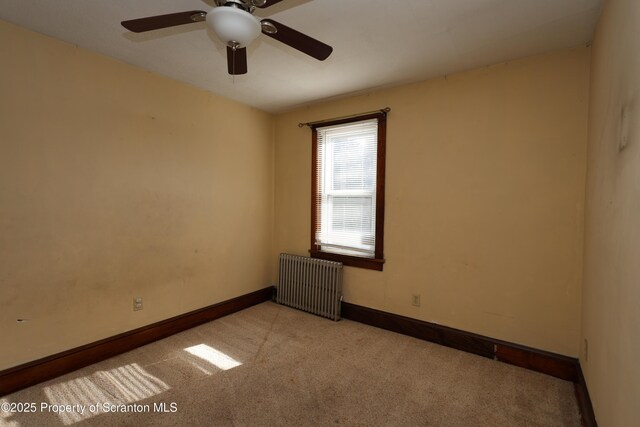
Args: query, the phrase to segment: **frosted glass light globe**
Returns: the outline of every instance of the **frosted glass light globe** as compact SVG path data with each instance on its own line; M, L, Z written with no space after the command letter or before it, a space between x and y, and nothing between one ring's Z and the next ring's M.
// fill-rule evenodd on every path
M251 43L261 32L261 25L259 20L249 13L243 10L231 7L216 7L207 14L206 20L208 25L224 43L228 45L230 41L238 42L241 47L245 47Z

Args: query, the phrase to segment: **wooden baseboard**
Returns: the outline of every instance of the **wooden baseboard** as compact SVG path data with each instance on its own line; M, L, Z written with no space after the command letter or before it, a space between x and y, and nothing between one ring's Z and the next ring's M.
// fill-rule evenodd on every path
M578 365L578 379L575 383L575 393L582 419L582 427L597 427L597 424L594 411L585 380L581 367Z
M574 382L578 381L578 360L573 358L495 339L472 333L394 314L344 302L342 302L342 317L395 332L432 342L460 350L525 368L550 375L555 377Z
M249 307L272 299L274 287L268 287L263 289L149 325L104 339L5 370L0 371L0 396L6 395L117 355L199 325L239 311Z
M584 377L578 359L515 344L452 328L373 309L349 303L342 302L342 317L351 320L410 336L478 355L546 374L574 383L576 397L581 414L583 427L597 427L594 412Z

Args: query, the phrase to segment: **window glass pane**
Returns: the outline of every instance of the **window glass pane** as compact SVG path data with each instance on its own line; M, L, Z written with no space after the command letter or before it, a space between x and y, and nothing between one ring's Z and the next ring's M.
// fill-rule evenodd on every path
M360 135L353 137L343 136L329 140L333 147L332 153L333 173L331 188L335 190L367 190L374 191L376 183L376 159L377 155L375 142L365 136Z
M319 216L319 229L316 233L316 243L325 251L349 254L366 257L374 257L375 248L377 147L378 124L377 119L363 121L318 129L317 143L318 147L317 163Z
M371 235L374 228L374 212L373 207L374 203L372 197L329 197L328 201L330 208L330 225L331 233L338 235L337 237L347 236L363 241L366 234ZM354 236L357 234L363 237ZM372 237L368 236L369 240Z

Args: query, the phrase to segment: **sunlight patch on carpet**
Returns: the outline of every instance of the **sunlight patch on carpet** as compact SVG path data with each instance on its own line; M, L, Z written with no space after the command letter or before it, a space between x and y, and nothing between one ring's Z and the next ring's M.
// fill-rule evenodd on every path
M222 370L228 370L236 367L242 365L242 363L219 351L205 344L201 344L194 346L183 349L187 352L208 362Z
M121 405L127 405L159 394L170 389L168 385L143 369L138 364L134 363L106 371L99 371L90 376L80 378L46 387L43 390L51 406L55 408L70 408L72 409L56 413L65 425L73 424L100 414L113 411L105 408Z

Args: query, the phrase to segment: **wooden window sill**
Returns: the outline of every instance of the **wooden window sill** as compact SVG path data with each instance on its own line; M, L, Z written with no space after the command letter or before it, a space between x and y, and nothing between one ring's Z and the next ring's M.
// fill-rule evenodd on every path
M384 259L366 258L341 254L319 251L310 250L310 256L313 258L323 259L333 261L342 262L344 266L349 266L367 269L379 271L383 271Z

